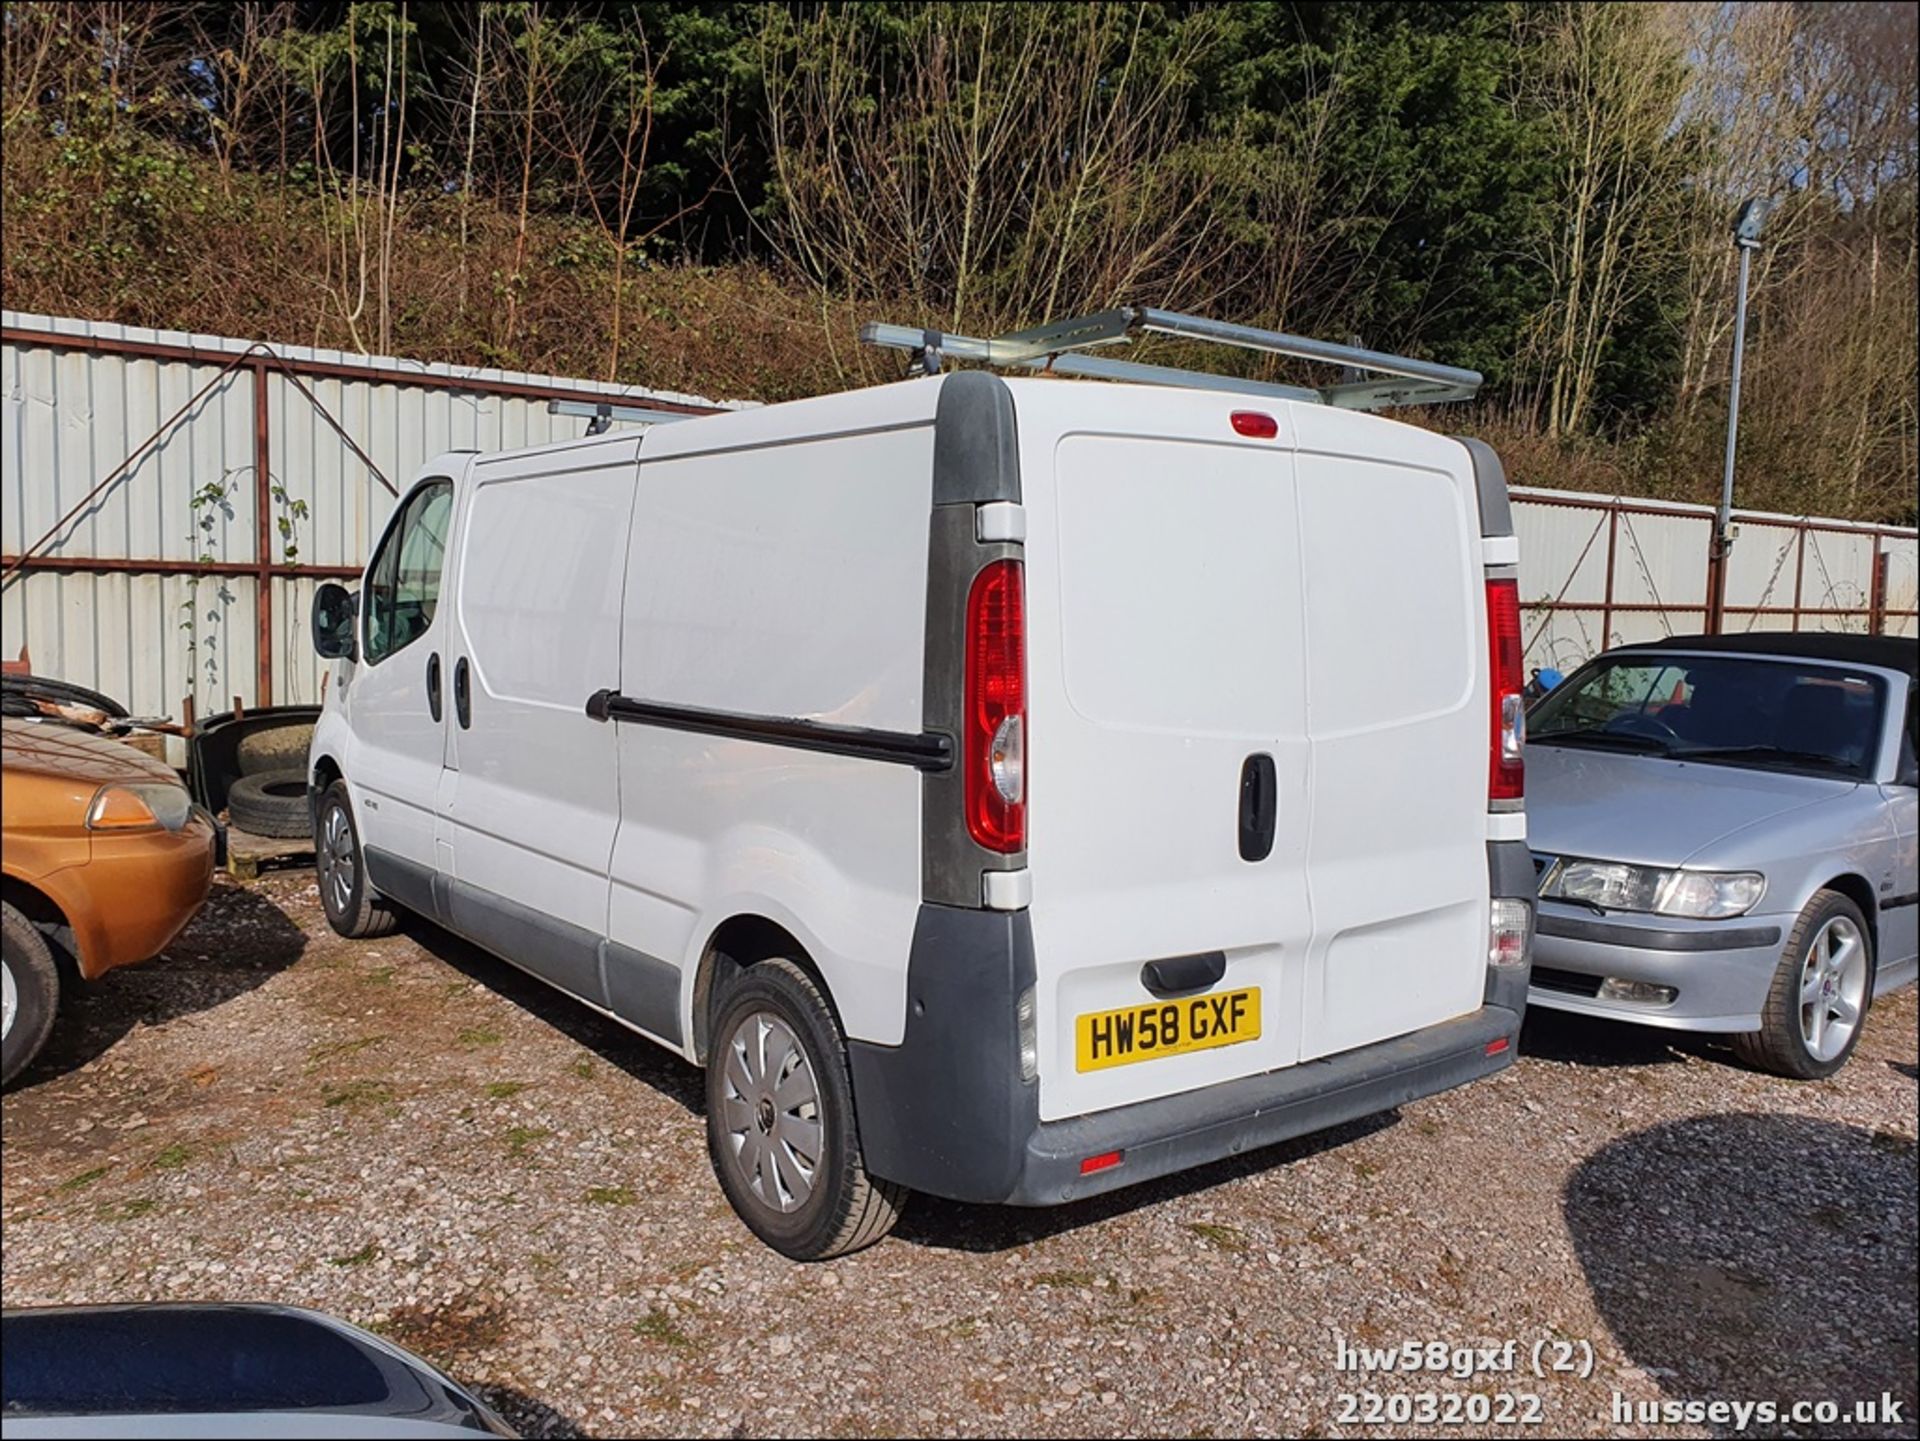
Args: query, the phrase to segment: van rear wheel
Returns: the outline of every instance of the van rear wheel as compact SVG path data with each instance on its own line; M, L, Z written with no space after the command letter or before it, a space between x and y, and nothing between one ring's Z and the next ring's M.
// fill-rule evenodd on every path
M345 781L337 780L327 787L316 806L313 819L319 889L329 923L339 935L357 939L378 937L392 933L399 925L399 915L394 905L376 892L368 878Z
M710 1157L724 1193L743 1222L769 1246L798 1261L822 1260L859 1250L881 1239L894 1227L906 1198L905 1189L869 1175L860 1149L843 1038L829 1006L813 978L791 961L775 958L744 971L721 1000L706 1075L707 1127Z

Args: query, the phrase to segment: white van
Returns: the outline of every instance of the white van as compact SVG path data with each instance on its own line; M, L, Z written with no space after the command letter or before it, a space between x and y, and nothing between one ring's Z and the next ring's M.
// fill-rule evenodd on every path
M466 937L706 1068L709 1149L724 1192L749 1228L789 1257L823 1259L881 1238L912 1190L970 1202L1051 1206L1374 1113L1509 1064L1526 996L1533 876L1519 803L1520 677L1514 541L1500 465L1486 447L1329 405L967 371L504 454L444 454L404 496L367 566L359 601L332 585L315 602L315 642L340 661L310 753L321 889L331 923L349 937L382 933L403 906Z

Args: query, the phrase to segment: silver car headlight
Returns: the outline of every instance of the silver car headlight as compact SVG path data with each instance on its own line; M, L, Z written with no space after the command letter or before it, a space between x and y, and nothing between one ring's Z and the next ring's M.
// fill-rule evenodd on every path
M1717 872L1654 868L1609 861L1565 860L1555 867L1540 895L1544 898L1581 902L1607 909L1705 919L1723 919L1744 915L1758 903L1765 892L1765 876L1752 872Z

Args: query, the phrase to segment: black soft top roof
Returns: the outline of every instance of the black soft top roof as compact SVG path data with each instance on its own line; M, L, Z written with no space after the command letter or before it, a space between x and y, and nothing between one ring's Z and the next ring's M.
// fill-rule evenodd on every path
M1676 650L1741 653L1792 657L1897 670L1920 676L1920 639L1844 633L1749 632L1736 634L1674 636L1648 643L1618 647L1624 650Z

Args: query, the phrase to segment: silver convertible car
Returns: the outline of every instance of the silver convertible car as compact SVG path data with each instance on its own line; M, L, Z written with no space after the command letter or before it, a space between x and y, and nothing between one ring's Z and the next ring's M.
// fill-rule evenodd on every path
M1538 700L1528 716L1527 805L1539 894L1530 1005L1689 1030L1730 1033L1745 1060L1781 1075L1812 1080L1834 1074L1851 1054L1872 999L1914 979L1920 948L1915 731L1920 642L1846 635L1752 634L1680 638L1607 652Z

